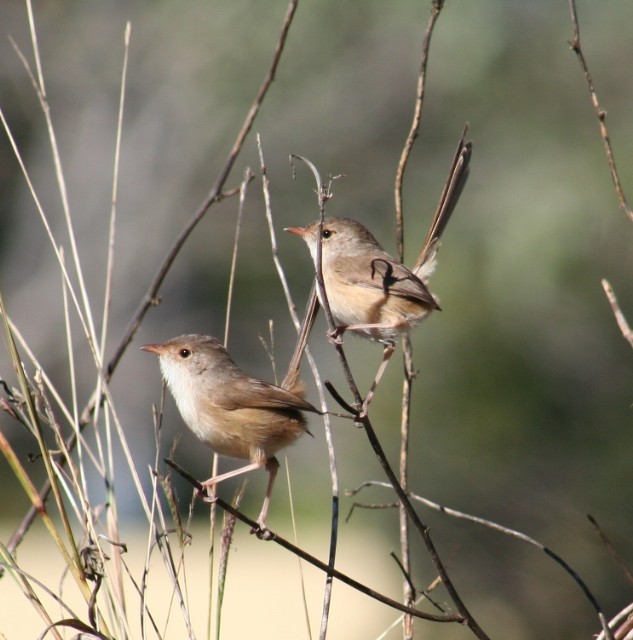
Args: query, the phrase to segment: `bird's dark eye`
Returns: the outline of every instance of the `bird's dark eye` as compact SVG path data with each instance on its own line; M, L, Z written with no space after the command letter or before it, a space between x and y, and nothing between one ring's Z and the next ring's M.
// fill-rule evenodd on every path
M333 234L333 232L329 229L323 229L322 233L322 237L323 239L327 239L331 237Z
M191 350L187 348L184 348L179 351L180 358L186 359L190 357L191 355Z

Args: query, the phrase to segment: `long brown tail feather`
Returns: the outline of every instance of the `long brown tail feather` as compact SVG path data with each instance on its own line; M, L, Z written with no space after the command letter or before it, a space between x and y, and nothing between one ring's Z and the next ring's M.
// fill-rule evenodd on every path
M424 243L423 248L413 269L414 274L424 265L436 248L438 241L448 222L460 196L469 175L469 164L472 152L472 142L465 139L468 132L468 124L464 129L456 150L450 170L428 233Z

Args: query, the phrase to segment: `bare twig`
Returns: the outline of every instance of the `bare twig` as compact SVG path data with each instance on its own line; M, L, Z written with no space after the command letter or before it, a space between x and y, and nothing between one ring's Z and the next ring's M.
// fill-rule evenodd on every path
M269 227L273 257L284 291L290 315L298 332L297 343L281 387L292 389L298 383L302 355L305 350L318 391L323 412L323 421L328 453L332 491L332 506L330 544L328 563L333 568L335 563L338 540L339 502L339 490L338 475L331 423L328 415L323 384L315 362L307 346L308 338L318 312L319 306L316 290L316 285L311 288L303 321L300 325L284 271L279 258L273 222L268 179L261 141L258 135L258 145L262 175L262 184L266 206L266 214ZM327 633L332 595L332 575L328 573L326 579L323 598L322 615L320 629L320 638L325 638Z
M608 628L609 630L613 629L615 634L607 636L603 630L596 638L596 640L606 640L615 636L615 640L630 640L630 633L633 629L633 603L630 603L620 611L609 621Z
M329 333L332 334L336 328L324 283L322 268L322 228L325 215L325 208L328 201L332 197L331 186L331 181L326 185L322 180L320 174L315 165L309 159L292 153L291 162L295 159L302 161L311 171L317 184L317 199L320 216L320 224L317 238L316 267L315 271L316 285L320 302L323 307L326 318ZM356 405L359 410L363 402L352 374L341 341L336 341L335 346L348 385L353 396Z
M483 640L488 638L464 604L449 576L431 538L428 528L422 522L417 514L394 472L379 441L367 412L361 411L362 403L361 397L347 361L341 341L335 341L335 345L345 377L356 404L356 420L364 429L374 452L406 513L406 517L410 518L425 544L432 561L465 625L479 638ZM322 234L320 230L318 236L316 270L316 279L320 297L328 323L330 331L334 330L335 325L327 299L327 295L323 280L321 253L321 240ZM324 215L325 205L331 194L329 188L324 185L316 168L310 161L299 156L293 156L303 161L313 172L317 185L317 192L322 227Z
M601 540L606 547L609 553L613 558L622 570L629 582L633 585L633 572L626 563L620 554L616 550L611 542L595 518L590 515L587 515L589 520L595 528Z
M236 222L232 256L230 269L226 309L225 330L223 343L225 348L228 348L228 341L233 295L240 233L247 188L253 177L251 170L248 166L244 173L244 177L240 186L238 212Z
M157 304L159 290L178 253L193 230L213 203L236 193L234 189L228 192L223 191L226 182L267 93L273 81L296 9L298 0L291 0L288 5L271 64L245 119L224 165L221 170L211 191L179 234L160 265L146 292L131 319L104 371L104 381L109 381L150 307ZM15 550L30 527L37 514L37 510L31 506L7 546L11 552ZM103 400L103 395L95 395L86 405L80 417L79 431L87 425L94 410ZM48 478L39 489L40 501L45 502L52 487ZM70 451L76 445L77 433L72 433L67 442L67 447Z
M614 292L609 282L605 279L602 279L602 285L612 309L614 316L622 334L633 348L633 331L630 327L620 307Z
M560 556L539 541L523 533L486 519L471 515L439 504L413 493L409 493L410 498L431 509L455 518L473 523L493 530L508 536L516 538L538 548L563 568L572 578L580 588L597 613L604 629L606 625L606 619L599 603L585 582L573 568ZM366 481L353 490L346 491L346 496L354 496L367 487L380 487L390 489L394 488L388 483L379 481ZM355 503L354 507L373 508L373 505L367 505ZM608 634L606 638L612 638Z
M105 356L105 352L112 288L112 276L114 261L114 253L116 218L116 212L118 192L120 156L126 88L131 32L131 25L129 21L126 25L124 40L124 56L122 72L118 114L114 160L111 199L111 207L107 262L102 324L102 332L100 344L100 357L102 362Z
M573 35L572 39L569 43L570 47L576 55L582 70L590 94L591 102L599 124L600 133L603 143L611 176L619 202L621 210L633 221L633 212L627 202L619 177L608 131L606 124L606 117L607 113L600 103L583 53L581 48L580 39L579 25L575 3L575 0L569 0L569 5L573 30Z
M112 373L143 320L147 312L156 302L159 290L173 262L191 233L213 204L224 197L222 191L247 136L250 131L267 93L274 79L296 9L298 0L291 0L286 12L271 64L245 119L225 163L216 179L215 183L208 195L198 208L190 220L181 231L160 265L119 344L107 366L108 376Z
M420 129L426 84L427 70L431 40L436 23L444 4L444 0L433 0L431 10L422 43L414 112L410 129L403 148L396 172L394 191L396 223L396 240L398 261L404 262L404 218L402 193L405 170ZM402 398L399 470L400 482L406 492L408 485L408 459L410 411L413 379L415 375L413 361L411 340L407 336L402 340L405 365ZM409 522L404 504L399 509L400 545L403 565L405 572L410 572ZM413 619L405 615L403 622L404 639L413 638ZM416 595L406 579L403 583L403 595L405 603L412 603ZM418 261L422 264L431 245L428 237ZM463 181L458 189L457 198L463 186ZM441 199L438 211L443 207ZM450 215L450 210L445 217L446 221ZM434 230L432 225L429 235ZM438 213L434 219L438 220ZM448 182L445 193L449 187Z
M371 589L365 585L342 573L271 531L267 528L265 536L261 536L261 529L257 522L249 518L219 497L214 499L217 505L251 528L249 529L263 540L274 542L311 564L320 570L330 575L362 593L397 610L434 622L450 622L467 623L459 613L449 613L441 615L432 614L410 607L404 606L399 602ZM165 459L166 463L176 471L199 491L199 497L205 501L206 496L200 483L183 469L170 459Z
M405 170L415 142L419 134L424 99L429 53L432 34L444 2L443 0L434 0L422 43L422 48L413 119L400 159L396 173L394 193L395 203L397 256L400 262L404 262L404 221L402 192ZM403 341L405 365L405 379L403 385L401 424L401 442L399 472L401 485L406 489L408 482L408 470L409 420L413 378L412 349L410 340L407 336ZM400 510L400 541L403 564L408 572L410 564L409 537L409 522L403 506ZM404 622L404 637L410 639L413 635L412 620L405 615ZM403 587L404 602L413 602L414 594L405 580Z
M416 594L416 590L409 572L405 568L402 562L398 557L393 551L389 554L396 563L400 570L403 575L404 580L408 583L409 590L413 595L412 601L415 601Z
M404 259L404 229L402 193L404 174L414 143L418 136L422 113L426 79L426 73L431 39L436 22L444 5L444 0L432 0L431 14L428 21L423 40L413 120L397 168L394 193L395 197L396 223L397 257L401 263Z

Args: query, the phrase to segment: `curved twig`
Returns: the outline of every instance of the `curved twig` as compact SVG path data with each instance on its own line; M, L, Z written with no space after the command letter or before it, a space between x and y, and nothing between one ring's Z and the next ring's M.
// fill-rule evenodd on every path
M264 98L273 81L296 9L298 0L290 0L284 19L271 64L247 115L224 165L219 174L211 191L179 234L160 265L146 292L131 319L120 341L104 371L104 381L109 381L150 307L158 303L158 293L167 274L180 250L193 230L214 202L239 192L234 189L228 192L222 191L238 155L258 113ZM25 535L37 515L37 510L32 506L27 512L8 543L7 548L13 553ZM97 394L86 404L79 420L79 433L88 424L95 409L104 399L103 395ZM39 489L39 495L42 502L46 501L51 489L50 480L47 479ZM67 450L72 450L76 444L77 434L74 430L67 442Z
M606 622L601 606L587 585L577 572L560 556L538 540L528 535L486 519L446 507L414 493L410 492L409 497L435 511L488 528L508 536L516 538L534 546L542 551L564 569L567 574L576 582L597 613L604 626ZM354 496L366 487L375 486L390 489L394 488L388 483L380 481L367 481L362 483L355 489L346 491L346 496ZM355 503L353 507L366 507L362 504ZM387 504L379 507L389 507L393 505ZM590 519L595 526L595 521Z
M283 268L279 259L270 203L267 173L260 139L258 134L258 145L262 178L262 185L266 207L266 215L269 227L273 257L285 294L289 312L298 332L297 343L281 386L285 388L292 389L299 379L301 359L305 350L317 388L323 412L324 428L329 460L332 495L331 528L328 566L334 568L336 557L338 541L339 507L339 484L332 430L325 400L325 394L317 366L307 346L307 341L319 308L316 286L311 289L303 321L300 324ZM333 580L332 573L328 571L324 590L320 630L320 638L326 637L330 616Z
M402 195L404 174L414 143L418 136L422 113L428 60L431 39L435 25L444 4L444 0L433 0L432 4L431 15L428 21L423 40L413 120L399 162L396 173L394 195L395 199L396 223L397 257L401 263L404 259L404 229Z
M356 423L364 428L372 448L396 494L403 507L406 517L410 518L425 544L430 555L433 563L465 625L481 640L489 638L470 613L461 599L451 580L431 538L428 528L423 524L412 505L407 494L393 471L370 420L367 412L361 411L362 400L344 352L343 345L340 341L334 341L345 377L356 404ZM321 232L318 232L316 271L317 285L330 331L334 329L335 325L329 305L323 280L321 254ZM311 169L317 183L317 190L322 226L323 221L325 204L331 196L330 188L324 186L318 171L312 162L300 156L291 156L304 162Z
M598 98L588 66L581 48L578 18L575 4L575 0L569 0L569 4L573 29L573 36L571 41L569 41L569 45L576 55L580 65L588 87L593 108L597 118L611 177L613 182L620 206L623 212L633 221L633 212L629 206L624 193L619 177L607 127L606 126L606 118L607 112L601 105Z
M405 170L415 141L419 134L425 92L427 69L431 39L437 21L445 0L433 0L430 16L423 37L414 111L412 123L403 148L396 172L394 191L396 224L396 237L397 257L400 262L404 262L404 221L402 192ZM401 485L407 490L408 477L409 420L412 391L412 381L414 374L412 359L412 347L409 338L405 336L403 343L405 366L402 397L399 472ZM400 547L404 569L410 572L409 522L403 506L399 510ZM410 603L414 601L415 594L406 581L402 584L404 601ZM404 638L413 637L412 619L404 617Z
M445 623L454 622L468 624L460 613L449 613L440 615L427 613L414 608L406 606L372 589L330 566L270 530L262 531L258 523L218 497L212 498L215 504L250 527L252 532L260 539L274 542L322 571L364 594L395 609L426 620ZM206 497L202 485L176 463L166 457L164 461L199 491L201 495Z
M619 305L617 298L609 282L605 278L601 282L606 295L612 309L613 314L623 336L633 348L633 331L629 325L627 320Z
M107 375L111 374L131 341L150 307L156 303L158 292L177 255L193 230L204 216L213 203L223 198L222 191L247 136L251 129L265 96L273 82L290 27L297 7L298 0L291 0L287 9L273 57L272 63L240 130L225 163L208 195L198 208L190 220L180 232L158 269L107 367Z

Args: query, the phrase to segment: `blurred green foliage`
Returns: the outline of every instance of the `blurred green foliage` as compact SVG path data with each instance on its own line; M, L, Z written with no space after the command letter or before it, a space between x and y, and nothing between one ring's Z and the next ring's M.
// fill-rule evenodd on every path
M633 226L618 208L584 79L568 44L573 32L566 3L448 0L433 37L422 127L405 179L406 255L413 262L440 192L461 129L468 120L475 147L470 180L445 237L433 286L444 308L414 333L415 363L419 370L412 413L411 487L423 496L524 531L558 551L585 578L610 615L632 600L633 593L584 516L593 514L627 560L633 558L633 436L631 418L633 354L619 332L599 281L609 278L625 312L633 322ZM113 150L125 22L133 26L122 149L111 344L115 344L174 237L209 191L269 64L286 2L132 2L39 3L35 13L52 116L57 129L79 244L96 309L103 288ZM293 181L287 157L292 152L309 157L324 174L341 174L327 212L357 218L371 228L388 250L394 251L393 178L412 114L421 41L430 8L427 2L301 0L275 82L254 128L262 135L277 229L314 220L318 213L311 178L300 166ZM594 614L570 579L536 551L486 531L422 511L466 601L493 638L587 638L598 630ZM63 390L67 387L60 283L46 239L5 135L0 140L0 281L13 319ZM213 208L185 246L162 288L162 304L148 315L136 345L194 331L222 335L237 202L230 199ZM270 365L258 339L273 318L279 369L286 363L294 336L270 256L259 180L249 188L239 253L229 348L247 371L271 379ZM622 0L604 4L578 2L582 45L604 106L624 190L633 194L633 85L627 61L633 60L633 4ZM6 37L0 43L0 102L56 231L63 227L43 120L29 80ZM150 407L160 390L157 363L131 349L116 375L112 389L137 455L154 460ZM302 515L326 520L329 509L327 463L322 434L315 425L316 442L306 439L289 454L299 503ZM381 475L361 432L337 421L335 436L343 488ZM396 356L373 406L375 423L393 461L397 460L401 367ZM307 295L313 267L303 244L280 234L280 251L300 308ZM27 20L22 3L15 0L0 7L0 22L31 61ZM381 356L379 347L349 338L348 351L361 385L368 385ZM362 535L362 527L382 526L398 541L395 512L358 512L343 535ZM345 389L321 320L312 339L323 374ZM209 460L187 433L177 454L203 476ZM247 165L257 172L259 163L252 135L229 181L237 186ZM420 548L413 578L422 586L433 579ZM182 425L172 406L167 408L165 447ZM451 626L431 630L433 638L467 637ZM20 514L9 505L15 491L0 493L4 514ZM2 416L1 428L17 438L18 429ZM8 359L2 352L0 376L10 378Z

